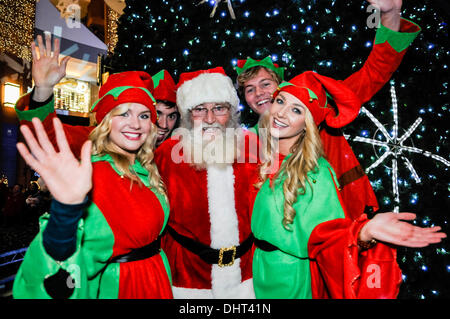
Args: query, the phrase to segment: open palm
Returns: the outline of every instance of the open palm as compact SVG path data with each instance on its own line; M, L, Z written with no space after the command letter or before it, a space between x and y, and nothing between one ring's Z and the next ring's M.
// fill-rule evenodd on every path
M56 37L54 40L54 50L53 55L51 49L51 35L46 34L45 45L43 44L42 36L38 35L37 40L38 46L32 41L31 48L33 60L32 67L32 74L36 87L51 88L54 86L65 76L66 72L67 63L70 58L69 56L64 57L60 62L59 56L60 52L60 41Z
M383 242L406 247L427 247L429 244L438 243L444 238L446 238L446 233L440 232L441 227L437 226L431 227L418 227L404 221L406 220L413 221L416 217L416 215L412 213L394 213L393 212L376 214L363 228L361 235L365 230L371 234L370 237Z
M44 128L38 117L32 120L36 134L37 140L31 131L26 125L22 125L20 129L29 148L24 143L18 143L17 148L19 152L24 159L43 179L49 190L55 199L65 204L78 204L82 202L92 187L92 165L90 160L91 142L87 141L83 146L81 152L81 163L72 153L69 146L61 123L58 118L54 118L53 122L55 129L56 139L59 151L58 153L49 140Z

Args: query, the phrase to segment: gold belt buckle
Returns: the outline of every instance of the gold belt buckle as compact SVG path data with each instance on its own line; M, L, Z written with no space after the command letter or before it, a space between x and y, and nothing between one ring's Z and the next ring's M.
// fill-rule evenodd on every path
M236 254L236 246L230 246L232 247L225 248L221 248L219 252L219 258L218 263L219 267L221 267L230 266L234 264L234 262ZM223 253L227 251L233 251L231 263L223 264Z

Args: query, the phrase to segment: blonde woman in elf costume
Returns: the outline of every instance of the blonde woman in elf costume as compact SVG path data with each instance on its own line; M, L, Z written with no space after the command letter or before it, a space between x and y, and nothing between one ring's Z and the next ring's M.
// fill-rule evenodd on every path
M420 27L413 23L400 17L402 0L371 0L370 3L379 6L381 10L381 24L377 31L372 51L364 65L360 70L349 77L342 82L356 94L361 103L357 104L353 110L354 118L358 115L361 105L371 99L373 95L381 89L399 66L411 42L416 38L420 31ZM375 212L379 207L374 193L369 181L347 141L339 129L331 128L325 123L320 123L320 139L329 141L323 145L326 156L336 173L341 189L341 194L350 218L357 218L367 209ZM271 58L267 57L259 62L250 58L246 60L240 60L236 69L239 75L237 79L239 90L249 106L259 115L263 114L271 104L272 94L283 79L284 69L272 63ZM257 133L258 126L250 129ZM333 145L332 149L327 147Z
M12 296L19 298L172 298L170 271L165 253L160 249L160 235L168 220L169 209L165 189L153 160L157 132L155 100L151 92L153 88L152 78L146 72L125 72L111 75L99 91L99 99L93 107L98 123L81 149L81 163L73 156L60 120L54 117L53 123L58 152L52 145L39 118L32 119L37 141L28 126L21 126L21 130L29 148L20 142L17 147L20 153L28 164L41 175L55 199L52 203L50 212L41 219L41 230L31 244L15 279Z
M396 298L402 278L396 260L396 251L387 244L411 247L422 247L439 242L447 236L439 231L441 227L423 228L414 226L401 220L413 220L416 215L409 213L379 213L370 222L364 214L355 220L350 219L342 202L335 172L325 158L317 125L324 121L331 127L338 128L348 124L354 117L352 110L360 104L359 98L348 88L340 82L313 72L305 72L288 82L282 83L274 95L274 101L269 111L260 119L260 127L266 129L267 135L262 137L279 143L279 152L269 146L265 149L267 161L260 168L262 182L254 204L251 225L256 247L253 260L253 280L256 298ZM273 163L280 168L274 173L266 173ZM336 104L338 115L328 103L332 100Z

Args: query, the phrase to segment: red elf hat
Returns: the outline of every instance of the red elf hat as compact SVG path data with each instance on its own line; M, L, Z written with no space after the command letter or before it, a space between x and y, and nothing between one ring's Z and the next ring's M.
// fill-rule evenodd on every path
M99 91L99 99L95 102L91 108L91 111L96 112L96 117L97 123L100 123L106 115L108 113L117 106L124 103L139 103L145 105L151 112L151 119L153 123L156 123L157 118L155 106L156 102L152 94L153 90L153 82L152 78L148 73L141 71L128 71L110 75L105 83L101 87Z
M361 102L354 92L341 82L325 76L323 76L312 71L307 71L295 77L288 82L281 83L277 90L274 92L274 98L282 91L292 94L301 100L308 108L312 114L316 125L325 121L328 126L335 128L340 128L348 124L354 120L359 113ZM328 96L333 100L337 108L338 113L327 103Z
M173 79L167 70L163 70L152 76L155 89L153 95L156 100L170 101L176 104L176 87L175 83Z

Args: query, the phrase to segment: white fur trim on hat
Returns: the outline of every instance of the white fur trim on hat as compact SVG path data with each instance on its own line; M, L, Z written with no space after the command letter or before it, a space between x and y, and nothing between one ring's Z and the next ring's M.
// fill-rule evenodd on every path
M194 107L203 103L215 103L226 102L230 103L233 108L237 109L239 103L239 99L235 88L232 81L229 77L219 73L202 73L196 77L183 83L177 90L177 106L182 113L185 113Z

